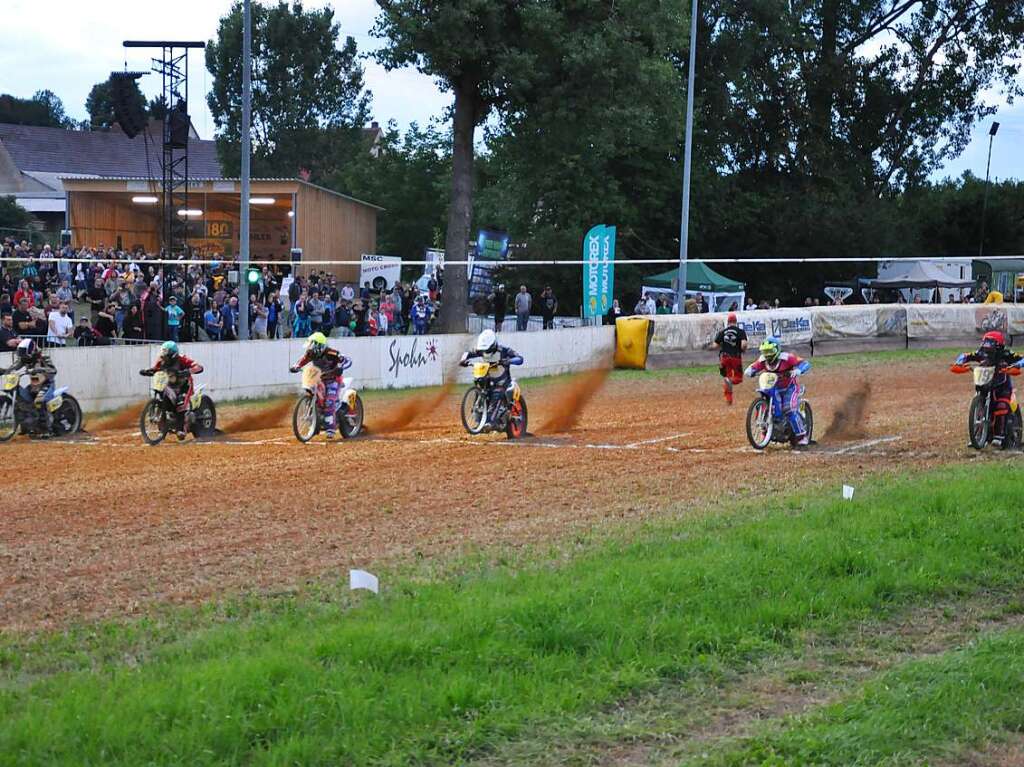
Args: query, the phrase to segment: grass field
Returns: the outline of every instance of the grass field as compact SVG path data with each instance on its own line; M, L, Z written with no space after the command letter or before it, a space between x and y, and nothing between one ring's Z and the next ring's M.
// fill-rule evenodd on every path
M91 625L61 633L0 639L0 762L7 764L314 764L589 763L599 755L603 763L710 761L714 764L915 764L981 749L1024 728L1024 637L1017 628L1024 583L1024 524L1015 463L988 460L858 488L854 502L841 501L838 486L825 495L800 493L741 504L706 518L626 527L608 540L576 539L517 556L483 555L436 578L421 572L383 574L383 594L363 599L327 588L314 597L257 600L205 609L177 608L141 622ZM824 689L828 694L803 696L808 706L782 706L742 728L718 727L712 708L746 711L744 686L782 667L785 690ZM947 620L984 605L978 625L962 625L923 652L887 651L883 639L904 636L887 622L900 619L942 634L917 613L939 603ZM864 651L877 659L867 670L849 671Z

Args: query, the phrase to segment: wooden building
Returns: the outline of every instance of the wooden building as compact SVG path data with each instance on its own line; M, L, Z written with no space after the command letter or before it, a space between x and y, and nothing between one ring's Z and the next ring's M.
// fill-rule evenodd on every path
M328 260L359 261L361 255L375 253L377 217L382 208L297 179L252 179L250 187L250 259L255 260L288 260L291 248L302 248L302 262ZM153 253L159 251L162 226L160 180L141 177L66 177L61 179L66 195L67 223L75 247L104 245ZM188 244L198 257L234 257L239 251L240 180L236 179L202 178L190 180L188 208L178 212L188 223ZM331 268L321 266L346 281L358 281L359 263ZM309 270L299 262L299 273Z

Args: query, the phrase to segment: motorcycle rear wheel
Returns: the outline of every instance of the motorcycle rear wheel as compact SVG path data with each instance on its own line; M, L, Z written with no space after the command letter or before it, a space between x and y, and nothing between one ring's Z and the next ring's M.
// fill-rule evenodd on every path
M1017 411L1010 413L1005 417L1004 436L1002 447L1005 450L1020 450L1022 443L1022 419L1020 407Z
M750 444L756 450L764 450L772 440L774 423L772 411L772 403L763 397L757 397L751 404L748 409L746 421L746 433Z
M55 436L66 436L74 434L81 430L83 417L80 405L73 396L65 394L62 398L62 403L57 412L53 414L52 427Z
M988 398L976 393L970 404L968 415L968 434L971 447L977 450L981 450L988 444L990 436L990 417L988 403Z
M362 400L357 393L355 400L355 406L352 411L337 415L339 430L343 438L349 439L358 436L362 428L364 412Z
M482 388L475 386L466 391L463 398L461 408L461 421L468 434L478 434L482 432L487 423L487 394Z
M18 430L15 407L15 400L9 393L0 394L0 442L5 442L10 440L17 434Z
M166 436L169 430L168 416L158 400L150 400L145 407L140 417L139 427L143 440L149 445L159 444Z
M315 437L319 430L320 422L314 397L308 393L299 397L294 408L292 422L294 435L299 442L306 443Z
M528 424L528 412L525 397L520 395L519 401L513 404L508 415L506 430L506 435L508 439L518 439L526 436Z
M809 443L813 438L813 413L810 402L802 401L800 405L800 410L805 426L806 436Z

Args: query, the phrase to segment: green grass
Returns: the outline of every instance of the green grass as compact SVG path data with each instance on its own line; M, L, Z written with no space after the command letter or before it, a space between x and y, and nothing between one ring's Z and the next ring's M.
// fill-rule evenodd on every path
M768 497L760 507L745 506L721 517L648 526L631 537L593 545L572 558L469 569L463 576L429 583L384 578L384 594L347 607L293 600L231 620L177 624L181 634L147 641L145 629L129 628L130 636L99 630L93 640L91 670L44 674L42 669L63 667L67 643L51 640L6 644L6 685L0 693L0 762L15 764L448 764L486 753L541 726L716 668L741 666L793 647L808 630L828 634L902 606L994 588L1011 590L1024 584L1024 518L1016 476L1002 463L987 463L859 488L855 502L838 501L839 487L828 495ZM14 648L37 656L25 662L11 656Z
M961 763L959 756L965 748L982 746L988 741L1012 733L1024 733L1024 632L1013 630L983 638L971 647L906 664L866 684L856 695L822 710L790 721L784 728L730 744L699 764L725 767L744 765L916 765L931 757L945 757L950 764Z

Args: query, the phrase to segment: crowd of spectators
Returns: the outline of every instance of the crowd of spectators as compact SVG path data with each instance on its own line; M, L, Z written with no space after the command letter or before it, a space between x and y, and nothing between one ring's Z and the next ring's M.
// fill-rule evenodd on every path
M0 261L0 348L12 348L20 338L32 337L49 346L102 345L164 341L228 341L239 337L240 296L239 281L248 278L230 261L196 264L158 263L158 257L121 252L103 246L54 252L48 244L35 250L26 244L8 239L3 242L2 255L12 261ZM337 336L366 336L428 333L436 321L440 305L439 284L431 278L421 288L400 282L384 292L342 281L322 270L294 277L289 267L263 267L249 284L248 320L251 338L304 337L315 331Z

